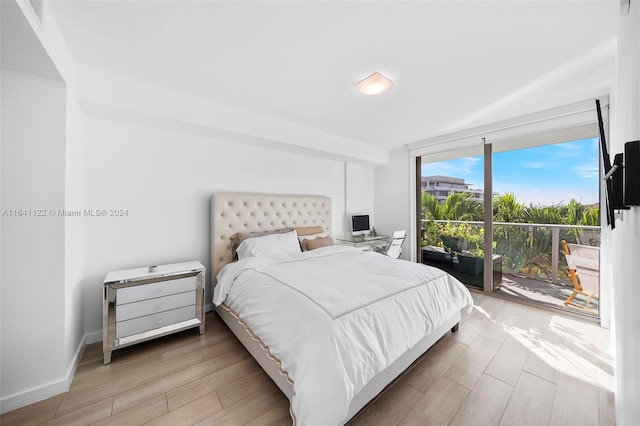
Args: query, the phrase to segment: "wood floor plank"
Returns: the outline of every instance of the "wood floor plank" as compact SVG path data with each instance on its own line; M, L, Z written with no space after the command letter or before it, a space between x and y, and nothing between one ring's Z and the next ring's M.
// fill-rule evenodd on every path
M439 379L458 359L468 347L450 338L448 338L437 345L431 352L412 367L406 374L406 379L410 385L414 386L423 393L426 393Z
M215 328L214 333L210 334L201 335L198 328L192 328L169 335L117 350L113 353L113 357L121 364L125 364L131 362L139 362L144 359L148 361L152 359L162 359L165 352L169 352L187 345L204 340L215 335Z
M602 389L614 392L616 387L615 375L614 360L608 360L606 361L600 361L598 365L599 368L597 380L597 385Z
M113 397L111 397L106 399L82 408L65 415L57 417L43 424L48 426L59 425L67 426L76 425L88 425L109 417L112 413Z
M104 426L109 425L120 426L124 425L131 426L135 426L144 424L168 412L165 395L162 395L132 407L126 410L116 413L109 417L93 424L97 426Z
M504 426L518 425L525 426L535 426L548 424L551 414L551 410L555 397L556 389L556 385L538 377L525 372L523 372L517 383L500 422Z
M523 316L516 326L521 339L527 342L531 353L523 370L553 383L557 383L559 376L560 366L562 362L562 352L565 345L565 340L548 325L551 320L551 316L548 312L530 309L527 314Z
M480 335L484 337L495 341L502 344L510 334L510 330L517 324L521 317L519 315L512 313L503 311L496 317L494 322L487 326Z
M79 391L65 395L60 404L57 415L64 415L70 412L99 401L111 396L118 395L157 379L164 376L202 362L202 357L199 351L185 356L183 359L173 360L162 364L162 368L158 368L158 364L146 364L138 365L138 368L129 372L125 377L120 377L116 380L110 380L98 386L93 387L85 391Z
M550 325L553 316L551 313L538 309L530 308L522 311L521 317L515 327L520 330L521 334L534 339L549 339L559 335Z
M557 383L559 378L561 361L556 348L550 346L546 342L545 344L541 344L531 352L523 370L553 383Z
M418 401L406 417L401 420L400 425L412 426L415 425L445 425L449 423L464 401L467 397L470 391L446 377L442 376L429 388L427 393Z
M498 425L505 408L513 391L513 387L503 382L488 375L483 374L469 394L449 424L453 426L460 425L483 425L485 426Z
M292 425L292 419L289 410L290 406L289 401L285 399L285 400L278 402L273 408L259 416L247 424L247 426L275 426Z
M205 376L179 387L177 387L167 392L167 398L169 410L173 410L194 400L215 391L220 388L242 377L247 374L258 371L259 367L257 363L252 359L247 358L213 373Z
M549 424L552 425L597 425L599 422L599 392L598 387L588 382L567 374L561 373L558 382Z
M512 386L515 386L526 363L530 355L529 349L522 344L523 343L510 336L509 336L502 345L484 372Z
M237 340L226 326L222 326L225 328L219 327L204 335L201 335L200 338L191 342L186 342L182 345L175 348L170 348L162 351L162 360L166 361L177 358L189 353L205 349L209 347L223 342Z
M409 385L404 386L391 386L376 399L375 404L371 404L364 408L353 420L349 426L376 426L374 425L387 426L398 425L405 416L413 409L415 405L423 396L421 392Z
M227 352L234 351L241 351L245 350L242 344L233 336L215 344L207 346L207 347L200 350L203 357L206 360L219 356Z
M140 402L168 392L176 388L186 384L232 365L238 362L249 358L251 356L245 351L234 351L227 352L205 361L161 377L137 387L118 394L114 399L113 412L116 413Z
M163 352L188 338L185 334L180 333L163 338L161 342L156 342L154 346L148 345L137 345L125 348L132 352L139 351L145 353L152 351L156 354L151 357L147 356L131 357L132 361L128 362L117 360L107 365L103 365L102 360L96 364L92 372L86 371L75 378L68 393L84 392L94 387L99 387L108 382L118 380L122 377L128 377L139 372L141 365L150 370L171 372L184 367L184 366L202 361L202 355L197 351L193 351L185 354L179 359L172 359L164 360L162 356Z
M142 365L144 370L166 371L168 373L202 361L202 357L197 351L188 354L179 360L170 360L165 363L161 356L150 358L144 358L138 362L118 363L113 363L102 366L102 361L96 366L94 374L85 374L75 379L69 391L70 394L83 393L92 388L101 387L109 382L118 381L125 378L137 375L140 371Z
M615 426L616 422L615 411L615 402L614 393L608 390L600 388L599 391L599 425L604 426Z
M253 393L262 389L268 388L272 382L269 376L263 371L255 371L247 375L245 375L234 381L218 388L216 392L217 393L223 407L227 407L235 403Z
M45 400L34 403L0 415L0 425L7 426L28 426L40 424L54 418L61 402L65 394L61 394Z
M200 426L209 425L243 425L248 423L270 410L274 404L274 398L268 393L257 392L248 396L244 399L210 416L196 424Z
M152 420L151 424L158 426L192 425L222 410L223 408L217 396L216 392L211 392L175 409Z
M472 389L501 346L500 344L491 340L479 336L464 352L450 368L446 371L444 375L449 378L468 389Z
M102 342L96 342L86 346L78 364L78 366L76 370L76 374L87 368L88 365L92 365L96 361L103 361L103 351Z
M483 312L476 310L460 327L458 331L452 335L453 339L467 346L471 344L484 330L484 329L490 325L493 320Z

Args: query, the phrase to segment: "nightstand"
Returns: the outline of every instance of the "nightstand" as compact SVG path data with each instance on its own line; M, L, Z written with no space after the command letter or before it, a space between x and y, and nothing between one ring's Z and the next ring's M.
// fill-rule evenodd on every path
M103 344L104 364L110 363L112 351L141 342L194 327L198 327L201 335L205 330L204 307L205 267L199 262L195 261L157 266L152 272L149 267L109 272L105 278L103 289Z

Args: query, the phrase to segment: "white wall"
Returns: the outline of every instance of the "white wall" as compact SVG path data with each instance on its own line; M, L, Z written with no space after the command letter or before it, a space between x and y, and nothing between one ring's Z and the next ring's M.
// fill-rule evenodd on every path
M612 275L614 286L614 328L616 340L616 421L622 425L640 425L640 351L640 310L637 305L640 300L640 279L638 273L638 261L640 254L640 207L633 207L628 211L623 211L615 229L608 236L612 245ZM611 143L611 154L623 152L625 142L640 139L640 1L632 0L629 15L621 15L619 24L616 72L612 94Z
M21 394L36 389L40 399L65 390L63 381L67 370L67 358L65 352L65 218L48 215L48 209L63 209L65 200L65 85L36 77L3 70L1 74L2 97L1 146L2 175L1 207L8 210L2 215L1 328L0 369L3 409L9 408ZM12 216L9 209L46 209L45 216Z
M3 157L3 202L24 203L28 199L38 200L37 208L54 209L75 208L83 203L84 162L82 124L83 118L75 97L75 65L49 11L47 2L42 5L45 25L41 26L27 2L2 1L2 65L3 69L2 94L2 150L11 154ZM3 227L10 230L2 233L2 261L4 266L2 280L2 326L20 338L20 344L8 344L3 336L0 408L3 412L68 390L84 341L82 282L84 242L83 222L70 218L48 216L47 221L33 222L31 218L16 227L14 222L3 220ZM14 281L19 273L29 285ZM13 250L29 244L29 251ZM33 323L37 322L38 331L32 333ZM37 240L32 233L39 233Z
M346 183L346 212L342 219L345 232L350 232L352 227L351 220L351 216L355 214L370 214L370 224L378 230L374 210L373 188L374 176L374 168L364 165L349 163L345 163Z
M76 368L74 364L84 341L83 289L82 287L84 267L84 221L74 217L65 217L65 307L66 364L69 370ZM69 210L76 210L85 207L84 193L85 169L85 150L84 117L74 97L74 88L72 84L67 84L66 120L67 132L65 155L65 208ZM68 378L73 379L73 371L68 371Z
M376 229L385 234L389 234L396 230L407 229L407 237L403 245L402 259L415 259L415 238L412 231L411 198L411 187L412 183L411 172L411 162L407 148L403 147L390 151L389 165L376 167L375 172L374 207L376 218Z
M85 217L85 270L83 283L85 302L85 329L87 333L100 333L102 328L101 286L106 273L112 270L191 260L198 260L210 270L210 194L217 191L265 192L317 194L331 197L333 209L333 233L345 232L345 163L229 142L153 127L148 127L94 117L86 122L86 153L85 206L90 209L128 209L128 217ZM357 183L353 196L347 194L350 210L370 211L373 204L373 172L371 166L346 164L350 183ZM207 303L210 300L207 287Z

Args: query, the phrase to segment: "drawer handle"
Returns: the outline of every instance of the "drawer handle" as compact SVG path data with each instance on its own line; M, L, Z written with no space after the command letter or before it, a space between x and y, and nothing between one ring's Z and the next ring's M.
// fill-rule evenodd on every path
M160 288L158 288L154 291L157 293L161 293L162 289Z
M160 309L162 306L162 304L157 304L156 307L156 309Z
M157 320L156 323L158 325L162 323L162 320Z

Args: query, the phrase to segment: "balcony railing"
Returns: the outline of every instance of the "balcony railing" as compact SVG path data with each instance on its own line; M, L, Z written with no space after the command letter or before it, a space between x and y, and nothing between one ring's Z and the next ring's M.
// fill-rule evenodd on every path
M524 272L520 270L515 270L522 262L518 263L515 258L526 252L530 259L550 259L548 271L545 265L538 265L545 270L539 271L542 275L547 275L552 283L561 283L559 270L561 264L566 267L564 256L560 256L561 251L560 244L561 240L587 245L600 246L600 226L594 226L553 224L521 223L493 222L494 232L494 245L501 247L509 246L501 238L510 236L509 228L526 230L528 248L516 247L520 252L516 255L494 249L494 254L503 255L503 272L512 273ZM442 224L464 224L476 226L480 228L484 228L484 223L479 221L461 221L435 220L431 222ZM425 227L429 220L422 220L423 230ZM521 230L518 235L526 238ZM506 227L505 232L501 232L501 227ZM544 228L545 232L538 231ZM517 237L514 242L518 244ZM516 233L511 230L511 234ZM550 235L550 241L547 240Z

